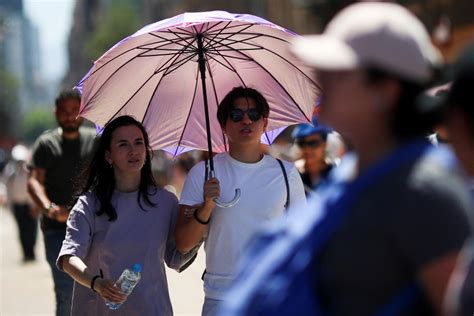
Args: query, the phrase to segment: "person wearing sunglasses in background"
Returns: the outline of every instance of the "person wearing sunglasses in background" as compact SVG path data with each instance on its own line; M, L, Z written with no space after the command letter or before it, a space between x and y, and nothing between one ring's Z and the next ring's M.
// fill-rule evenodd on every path
M267 102L260 92L252 88L236 87L225 96L218 108L217 117L229 144L229 152L218 154L214 158L215 177L205 180L205 162L201 162L191 169L186 180L180 201L181 206L176 231L177 248L184 253L192 249L204 239L206 255L206 272L204 276L204 284L205 300L202 315L214 315L216 308L234 277L236 266L245 247L263 224L284 214L288 199L292 205L305 200L304 188L296 167L291 163L283 160L282 165L275 159L263 153L260 144L261 135L266 131L270 109ZM215 198L227 201L233 197L235 187L241 189L241 200L233 206L225 209L216 205Z
M327 151L327 138L332 129L318 124L316 117L313 117L313 124L300 124L292 131L292 136L301 152L301 159L295 162L296 165L299 170L304 186L306 195L308 195L315 190L325 179L333 167L333 165L326 155Z

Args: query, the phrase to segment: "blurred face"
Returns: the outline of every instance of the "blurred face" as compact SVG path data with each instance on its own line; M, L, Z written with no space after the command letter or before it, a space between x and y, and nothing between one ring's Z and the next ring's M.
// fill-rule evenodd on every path
M57 106L55 110L56 119L58 123L58 125L62 128L64 133L72 133L77 132L79 128L83 121L83 118L77 117L79 113L80 107L80 101L75 99L67 99L60 102Z
M297 140L297 144L302 153L302 157L306 163L319 163L324 162L325 155L326 143L323 138L320 134L316 133L305 137L300 138Z
M361 70L352 70L350 71L340 71L322 72L318 73L318 78L324 92L320 109L320 117L321 121L335 129L344 137L351 141L356 137L360 129L368 124L372 124L374 119L373 117L375 94L374 88L368 84L365 73Z
M226 122L224 129L227 135L230 144L259 144L261 135L265 130L267 125L268 119L263 117L257 110L255 100L251 98L244 98L242 97L235 100L230 114Z
M137 126L132 125L128 126L123 126L116 129L112 134L110 149L106 151L105 158L109 164L112 164L115 172L121 174L139 174L145 162L146 156L146 148L144 138L141 130Z

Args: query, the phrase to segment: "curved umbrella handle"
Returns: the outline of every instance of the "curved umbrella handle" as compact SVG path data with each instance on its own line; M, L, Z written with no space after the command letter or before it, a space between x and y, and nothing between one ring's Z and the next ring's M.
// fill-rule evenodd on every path
M217 206L221 207L222 208L229 208L237 204L240 199L241 195L241 190L238 188L236 188L235 191L235 195L233 199L231 201L227 202L223 202L219 201L216 199L214 200Z
M236 188L234 197L231 201L227 202L223 202L219 201L216 199L214 199L214 201L218 207L225 208L229 208L237 204L240 199L241 195L241 191L240 188ZM213 170L207 170L208 167L206 163L206 173L208 176L208 178L211 178L215 176Z

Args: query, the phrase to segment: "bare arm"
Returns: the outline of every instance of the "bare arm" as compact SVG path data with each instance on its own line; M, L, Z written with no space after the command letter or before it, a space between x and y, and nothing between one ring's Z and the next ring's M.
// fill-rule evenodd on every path
M182 253L187 253L201 241L207 231L207 225L200 223L194 218L193 213L188 212L188 210L196 209L196 215L201 221L205 222L209 221L212 214L212 212L216 205L214 199L220 197L220 188L218 180L216 178L212 178L204 183L204 204L198 207L194 206L181 205L180 208L175 231L176 247Z
M44 188L45 170L41 168L33 168L29 176L27 186L29 195L33 201L36 206L41 209L47 209L51 202L48 197Z
M46 172L43 168L33 168L29 176L27 186L29 195L34 203L39 209L44 210L45 215L50 218L54 219L61 222L66 222L68 214L68 210L64 206L52 205L52 202L47 195L45 190L44 183Z
M436 312L437 315L444 315L445 308L444 303L449 281L457 263L459 252L455 251L440 258L435 259L424 266L419 274L421 281L423 287Z
M79 257L68 255L61 257L61 263L63 270L69 274L76 282L90 289L92 280L96 275L91 274L87 266ZM117 287L114 286L113 282L102 277L97 277L94 283L94 290L101 296L105 299L114 302L121 303L126 300L126 295L120 291Z

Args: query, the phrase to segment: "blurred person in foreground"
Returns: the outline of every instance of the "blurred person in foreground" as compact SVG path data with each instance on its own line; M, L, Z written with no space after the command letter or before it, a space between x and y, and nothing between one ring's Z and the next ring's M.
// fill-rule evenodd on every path
M234 288L228 294L222 315L283 315L291 313L301 315L442 315L447 285L463 245L471 232L469 221L469 195L451 152L445 148L432 146L425 136L440 118L441 107L424 108L417 103L418 98L430 83L441 60L425 28L415 16L402 6L393 3L361 2L346 7L331 21L322 35L309 36L295 42L294 52L315 69L324 92L320 116L321 121L336 129L353 149L334 170L324 191L313 198L305 209L278 230L267 233L242 262L242 268Z
M12 159L7 165L4 171L6 179L8 200L18 227L19 238L23 256L23 262L30 262L36 260L35 251L35 246L37 237L38 223L38 214L37 214L27 190L27 184L29 172L27 164L28 164L30 153L28 148L22 144L18 144L13 147L11 154Z
M165 264L178 271L196 254L197 249L184 256L175 249L174 230L178 213L178 200L173 194L157 186L152 175L151 164L151 150L147 133L142 124L130 116L119 116L106 125L99 139L98 148L85 172L84 183L67 222L66 236L57 260L58 268L67 272L75 281L71 315L173 315L166 276ZM128 298L114 284L125 268L129 267L138 262L142 266L141 280ZM109 310L104 301L124 303L118 310Z
M454 79L448 93L441 102L448 104L447 120L445 125L449 133L451 144L459 159L466 173L473 203L470 211L474 213L474 102L474 43L471 43L458 58L454 66ZM452 290L448 299L450 315L455 315L470 316L474 314L474 246L473 235L470 240L463 249L463 253L457 267L455 276L451 279L450 288Z
M180 201L181 207L176 229L176 241L178 249L185 253L205 240L206 270L203 278L205 297L202 314L206 316L215 315L217 306L221 302L225 292L234 279L236 270L236 265L247 245L262 225L284 215L288 204L306 203L302 181L294 164L276 159L264 153L260 140L267 126L270 109L266 100L260 92L252 88L244 87L235 87L220 102L217 113L217 118L228 140L229 152L218 154L214 157L215 177L207 179L206 162L200 162L193 167L187 176ZM220 197L225 201L230 200L236 187L241 189L241 199L233 206L226 208L218 206L215 200Z
M83 165L88 162L93 150L96 134L94 129L81 127L83 119L78 117L81 97L77 91L64 91L56 98L54 112L58 127L48 130L38 137L33 147L31 166L31 173L28 180L28 191L33 201L42 212L41 223L41 228L43 232L47 261L52 271L56 300L56 316L70 315L73 280L65 273L57 269L55 263L65 236L66 226L70 205L73 201L74 187Z
M307 196L315 190L326 178L333 167L332 163L327 156L327 139L331 129L319 124L315 116L312 123L313 124L300 124L293 130L292 135L301 153L301 159L296 161L295 164L297 166L305 188L305 192Z

